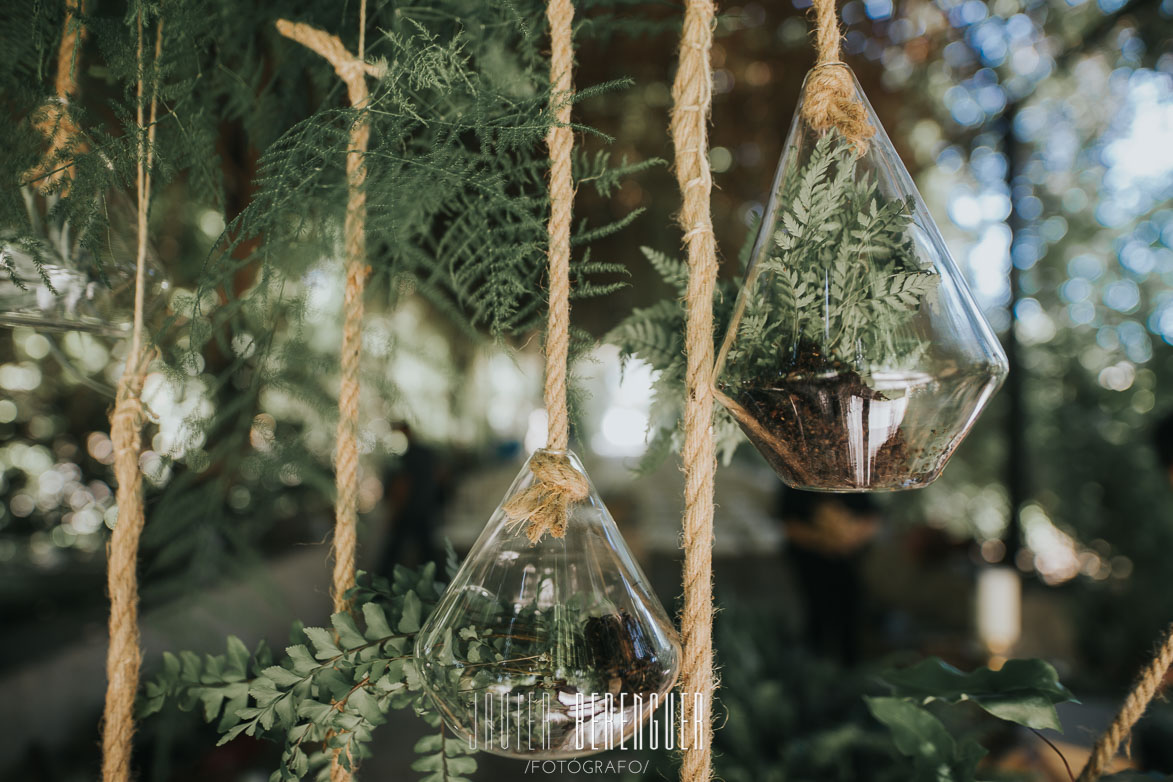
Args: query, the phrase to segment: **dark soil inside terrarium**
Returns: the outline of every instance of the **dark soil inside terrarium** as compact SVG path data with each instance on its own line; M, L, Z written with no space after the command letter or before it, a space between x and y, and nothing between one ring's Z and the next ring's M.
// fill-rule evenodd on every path
M726 404L748 438L787 484L797 487L830 491L851 491L907 488L927 483L934 476L912 473L908 444L893 402L882 392L869 385L857 371L833 361L811 347L802 345L792 369L786 374L760 384L721 385L720 390Z

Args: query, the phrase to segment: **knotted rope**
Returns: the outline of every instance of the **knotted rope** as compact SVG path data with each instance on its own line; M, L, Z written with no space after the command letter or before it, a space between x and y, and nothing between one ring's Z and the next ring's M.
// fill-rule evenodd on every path
M334 561L331 590L335 612L349 611L351 607L345 593L355 585L359 480L358 427L360 382L359 377L362 338L363 296L367 274L365 236L367 208L364 185L367 175L365 160L370 138L369 115L363 110L350 128L346 166L348 195L344 226L344 242L346 277L344 296L344 319L340 363L339 418L335 456L336 486L335 524L332 551ZM359 55L351 55L338 37L304 24L281 19L275 23L280 34L305 46L327 60L346 85L350 103L354 109L366 109L369 98L365 75L381 76L379 68L364 62L363 56L366 10L364 1L360 6L360 32ZM352 777L339 761L341 750L335 750L331 767L331 782L345 782Z
M77 92L77 74L80 64L81 44L86 33L82 19L85 12L84 0L67 0L61 41L59 46L55 84L55 96L45 107L34 125L49 139L49 145L39 164L25 172L25 184L34 184L41 193L48 193L63 179L68 180L62 187L63 194L67 194L73 163L61 164L69 144L81 133L68 110L69 99Z
M859 156L867 152L870 138L875 134L875 129L868 121L865 108L856 96L852 79L840 59L840 33L836 11L836 0L814 0L813 5L816 22L816 47L818 55L817 64L808 76L802 113L809 125L818 132L835 128L854 145Z
M526 524L525 531L532 544L536 543L546 532L560 539L565 535L568 511L572 504L586 499L589 494L589 486L585 476L571 465L564 455L548 451L542 451L535 454L528 465L535 476L535 482L521 493L511 498L504 508L507 517L513 520L514 525Z
M149 358L143 344L145 273L153 148L157 116L157 84L152 88L149 122L144 123L143 19L141 9L138 16L138 73L136 118L139 134L136 179L137 201L137 253L132 341L125 368L118 384L115 406L111 416L111 437L115 459L117 521L107 548L110 613L108 625L107 686L102 729L104 782L129 782L134 724L133 711L141 663L138 622L137 558L140 538L145 522L141 468L139 462L143 416L141 393ZM156 69L161 54L163 24L161 19L156 28L155 57Z
M546 366L544 396L548 419L547 452L536 454L529 464L537 480L505 506L505 512L514 524L526 524L526 535L535 543L545 534L564 537L568 512L572 504L586 498L590 490L585 477L573 467L564 453L569 443L569 419L566 390L569 347L569 282L570 236L574 190L571 169L573 133L570 127L573 67L572 25L574 10L571 0L550 0L546 9L551 38L550 82L552 87L550 106L556 120L546 136L551 164L549 191L551 210L548 226L549 308L545 346Z
M108 623L109 641L106 664L107 685L103 719L103 782L125 782L130 779L134 726L133 710L141 662L138 621L137 560L139 542L145 522L142 479L139 463L143 414L140 396L144 380L145 360L131 352L118 386L115 406L111 416L111 438L114 450L114 471L116 482L117 522L107 547L108 572L107 576L110 610Z
M682 782L707 782L711 777L711 705L716 686L713 665L712 630L712 546L716 458L712 424L714 406L713 387L714 358L712 305L718 267L710 207L712 180L708 157L708 125L712 95L712 75L710 59L716 4L711 0L687 0L678 68L673 87L672 133L674 142L676 175L684 202L679 218L688 251L689 275L687 292L686 355L686 401L684 415L683 469L685 473L685 508L683 522L684 573L684 602L681 623L683 650L681 681L683 700L681 746L689 746L682 759L681 778ZM703 726L698 741L685 737L691 732L687 727L699 723Z
M1088 761L1079 777L1079 782L1096 782L1115 756L1120 746L1128 737L1132 729L1141 718L1163 683L1164 678L1173 663L1173 624L1166 631L1161 644L1153 658L1144 667L1121 709L1107 730L1098 740Z

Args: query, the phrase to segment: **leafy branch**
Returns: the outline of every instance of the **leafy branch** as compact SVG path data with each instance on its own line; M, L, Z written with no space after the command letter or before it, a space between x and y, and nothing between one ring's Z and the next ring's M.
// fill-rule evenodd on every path
M281 765L271 778L275 782L301 779L312 773L319 779L329 774L329 759L337 750L341 764L350 770L369 754L366 746L375 727L385 722L387 711L411 706L433 725L440 719L423 696L421 679L412 655L412 644L423 619L438 599L442 586L436 582L434 563L416 572L397 567L392 581L363 574L352 595L362 619L361 626L349 612L332 615L330 627L294 627L294 640L278 663L263 643L252 655L238 638L229 637L224 655L164 654L162 671L147 684L140 708L141 717L158 712L169 699L185 711L200 707L206 722L218 721L221 745L241 735L270 738L284 744ZM435 763L433 742L420 742L418 749L430 782L458 782L475 768L475 759L464 757L456 740L441 740L442 762Z
M969 702L1001 720L1030 728L1062 730L1054 704L1075 701L1074 695L1059 682L1055 669L1044 661L1036 659L1009 660L1000 670L982 668L966 674L934 657L909 668L882 672L879 679L891 689L891 695L864 699L872 715L889 729L895 748L913 763L912 782L975 782L979 763L987 752L973 737L955 738L942 721L927 707L934 703L953 705Z
M652 403L649 416L649 447L640 465L641 472L653 469L672 453L678 452L683 442L681 426L685 388L685 360L683 339L685 320L684 296L688 277L687 263L649 247L640 247L643 255L674 293L673 298L664 298L649 307L637 308L606 335L603 340L619 347L624 361L633 358L646 362L655 372ZM736 423L721 407L714 414L716 444L727 464L743 437ZM718 283L714 304L716 333L721 334L729 320L736 295L736 284L723 278ZM757 229L752 225L751 234Z

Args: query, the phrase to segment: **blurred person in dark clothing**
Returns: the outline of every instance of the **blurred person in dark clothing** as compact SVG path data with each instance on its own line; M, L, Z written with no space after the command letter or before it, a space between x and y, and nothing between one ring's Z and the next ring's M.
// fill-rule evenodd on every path
M1153 431L1154 443L1160 463L1165 470L1169 481L1173 485L1173 413L1170 413L1160 420Z
M880 516L872 500L867 494L831 494L784 489L779 498L779 509L787 537L786 555L797 578L804 610L805 636L814 654L848 665L855 664L859 655L859 627L862 613L863 593L860 570L863 553L878 531Z
M415 547L419 565L430 561L441 562L440 552L435 542L435 533L443 503L445 492L441 461L434 450L416 437L408 424L403 423L394 427L407 438L408 446L387 481L392 529L380 557L378 572L390 577L395 564L403 564L408 547Z

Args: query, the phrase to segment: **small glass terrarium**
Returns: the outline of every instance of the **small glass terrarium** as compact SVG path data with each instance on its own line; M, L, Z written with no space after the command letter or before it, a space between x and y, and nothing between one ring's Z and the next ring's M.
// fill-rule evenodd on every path
M581 463L571 452L537 451L520 473L417 638L416 653L424 685L448 726L474 748L510 757L567 758L612 749L634 734L663 700L677 679L680 655L677 633L622 538L615 523L592 486L587 499L569 506L564 537L544 536L532 543L523 528L525 520L511 518L506 506L537 480L531 467L536 458L556 458L586 478Z
M799 104L804 105L813 75L825 67L849 85L874 131L866 142L848 139L834 128L815 129L800 110L791 126L739 297L717 361L717 397L783 480L795 488L841 492L917 488L933 482L1008 372L1005 354L973 298L908 173L846 64L821 65L809 75Z

